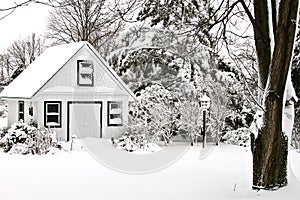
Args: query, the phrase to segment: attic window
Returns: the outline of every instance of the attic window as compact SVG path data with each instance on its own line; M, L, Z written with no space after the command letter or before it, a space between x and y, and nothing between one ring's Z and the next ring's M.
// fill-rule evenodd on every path
M94 67L92 61L86 60L77 60L77 85L80 86L93 86L94 84Z
M122 102L118 102L110 101L108 103L108 126L122 126L123 122L122 117Z
M61 126L61 101L45 101L44 104L44 125L45 127L56 128L60 128Z

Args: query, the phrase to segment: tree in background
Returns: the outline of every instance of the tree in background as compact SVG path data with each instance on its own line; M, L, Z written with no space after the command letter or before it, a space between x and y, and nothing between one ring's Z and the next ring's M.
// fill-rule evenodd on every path
M1 70L0 68L1 72L0 73L1 73L0 77L1 85L6 85L8 83L10 75L11 70L13 69L9 61L9 57L8 54L4 53L5 54L0 54L0 64Z
M294 53L292 71L292 78L293 84L295 87L295 89L297 97L300 97L300 52L300 33L299 28L296 39L296 40ZM300 147L300 104L299 102L295 104L295 121L292 138L292 146L295 148L299 149ZM298 23L298 29L299 27L299 21Z
M48 25L48 33L46 34L47 38L51 39L56 43L65 43L81 41L87 41L93 45L96 49L100 50L100 47L109 39L120 29L122 24L119 15L112 11L112 8L109 0L67 0L60 2L63 6L55 8L50 14Z
M30 5L31 4L39 4L52 7L60 7L65 6L65 4L61 2L64 0L21 0L23 1L14 2L16 1L11 1L11 4L7 3L7 7L0 7L0 20L1 20L7 17L15 12L18 8Z
M32 34L32 35L25 38L14 41L13 44L8 47L6 55L5 55L8 60L6 60L6 65L11 68L14 70L10 76L12 80L15 78L30 64L44 51L45 47L44 40L39 36L34 35L36 34Z

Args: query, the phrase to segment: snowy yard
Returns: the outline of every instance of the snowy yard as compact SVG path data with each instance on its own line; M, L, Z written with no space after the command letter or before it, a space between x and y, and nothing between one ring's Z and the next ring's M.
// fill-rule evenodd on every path
M257 192L251 190L251 168L252 164L251 157L251 152L245 148L229 145L221 145L216 147L209 146L202 152L200 146L194 147L190 147L186 153L176 162L172 165L164 169L154 173L137 175L121 173L106 167L98 162L86 151L77 152L79 151L68 152L52 155L9 155L4 153L0 153L1 164L0 165L0 200L43 200L47 199L56 200L73 200L114 199L118 200L123 199L138 200L145 199L153 200L176 199L180 200L185 199L191 200L196 199L293 199L298 199L300 195L300 154L295 151L291 152L291 160L293 171L298 178L294 177L290 182L289 186L274 192L261 191ZM106 154L111 151L108 148Z

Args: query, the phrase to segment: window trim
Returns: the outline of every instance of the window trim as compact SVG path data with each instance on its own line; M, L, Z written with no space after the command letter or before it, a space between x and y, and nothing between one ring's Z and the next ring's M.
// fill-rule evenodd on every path
M77 60L77 84L78 86L82 86L93 87L94 85L94 66L92 61L90 60ZM82 63L83 62L91 62L92 64L92 70L93 70L91 74L92 78L92 83L90 84L84 84L80 83L80 63Z
M117 126L123 126L123 102L121 101L108 101L107 104L107 125L108 127ZM120 112L121 118L121 122L120 124L112 123L110 121L110 105L114 103L120 103L121 109L121 114Z
M44 101L44 127L48 128L47 123L47 117L49 114L47 112L47 105L50 104L57 104L59 105L58 112L57 114L50 114L53 115L58 115L59 125L55 126L49 126L52 128L61 128L62 126L62 101Z
M23 120L24 123L25 121L25 102L23 101L18 101L18 121ZM20 104L23 104L23 108L21 112L20 110ZM23 114L23 119L21 119L20 115Z

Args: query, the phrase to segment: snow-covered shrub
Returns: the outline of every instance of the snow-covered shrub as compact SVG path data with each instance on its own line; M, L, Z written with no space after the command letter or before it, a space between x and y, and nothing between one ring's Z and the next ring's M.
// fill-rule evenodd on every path
M229 131L223 136L222 135L221 141L222 139L225 143L237 145L246 147L250 145L250 133L249 128L244 127Z
M254 114L252 110L250 109L245 109L245 108L240 112L233 112L225 117L225 126L224 126L222 131L223 133L222 140L225 142L242 146L247 146L251 143L248 141L250 137L250 130L254 128L250 128L252 122L254 118Z
M141 150L151 152L155 152L161 149L160 148L156 143L149 143L147 139L146 138L145 134L129 134L127 133L118 138L111 138L112 143L116 148L125 150L129 152L133 152L139 150Z
M4 101L0 101L0 117L2 118L7 117L7 106L5 102Z
M31 154L46 154L49 148L56 145L56 137L55 133L51 130L40 130L35 127L22 122L14 123L9 129L3 130L6 132L2 132L2 136L0 140L0 146L4 152L12 153Z
M71 140L67 141L58 141L56 145L55 146L50 148L50 154L54 154L60 151L65 152L77 151L77 152L85 150L82 142L80 138L79 137L78 139L76 135L72 135Z
M224 129L229 130L235 130L242 127L250 127L251 124L254 118L254 112L249 109L243 109L242 112L236 112L232 113L225 117L225 125Z
M178 100L176 98L173 93L166 89L162 85L155 84L145 88L144 90L141 90L137 96L137 101L133 102L130 107L129 114L130 112L128 127L131 134L138 133L142 133L146 135L147 139L151 141L155 141L159 138L163 139L166 145L170 144L173 135L176 133L179 116Z

